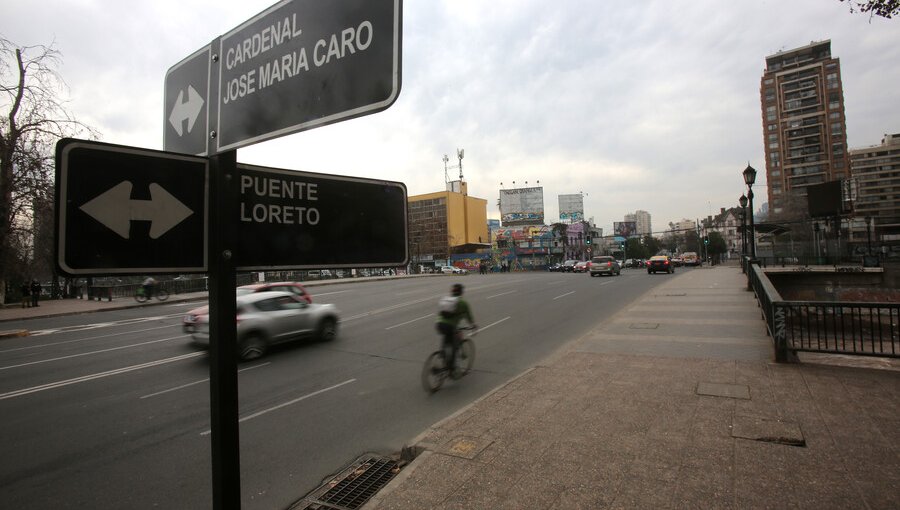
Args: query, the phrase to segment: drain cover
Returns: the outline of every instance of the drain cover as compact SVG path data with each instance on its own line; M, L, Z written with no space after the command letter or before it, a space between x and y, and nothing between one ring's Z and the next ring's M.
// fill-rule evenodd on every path
M397 461L385 457L366 455L358 459L352 465L292 506L290 510L354 510L359 508L364 504L392 479L399 471L401 466Z

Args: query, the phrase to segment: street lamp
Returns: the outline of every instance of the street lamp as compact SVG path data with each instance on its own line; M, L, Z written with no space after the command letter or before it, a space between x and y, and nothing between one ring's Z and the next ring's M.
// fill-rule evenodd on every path
M743 172L744 181L748 188L747 198L750 210L749 219L749 224L750 230L749 234L750 246L750 255L752 259L756 258L755 228L754 223L753 198L752 185L754 184L756 176L756 170L749 165L746 168Z
M743 193L739 199L739 204L741 208L741 216L742 228L741 230L742 234L741 238L742 246L742 255L747 256L746 242L747 244L746 219L746 208L748 201L748 199Z

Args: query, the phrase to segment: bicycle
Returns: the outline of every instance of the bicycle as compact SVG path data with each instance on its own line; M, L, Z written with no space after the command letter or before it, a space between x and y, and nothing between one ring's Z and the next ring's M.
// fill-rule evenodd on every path
M451 374L447 362L452 347L447 345L431 353L426 360L422 371L421 378L424 389L432 393L440 389L447 377L456 380L466 375L472 368L475 356L475 347L472 339L477 333L477 329L473 326L457 328L462 336L456 354L455 369Z
M162 302L167 300L169 296L168 292L164 288L159 287L154 289L152 293L152 297L155 297L158 301ZM143 286L139 286L134 296L135 300L139 303L143 303L148 301L148 297Z

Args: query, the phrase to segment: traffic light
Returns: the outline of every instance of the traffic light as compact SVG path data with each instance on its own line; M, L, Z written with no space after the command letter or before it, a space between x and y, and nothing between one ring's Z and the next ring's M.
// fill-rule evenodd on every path
M708 236L704 236L704 245L708 245L709 244L709 240Z
M586 239L586 244L590 245L592 241L591 237L589 235Z

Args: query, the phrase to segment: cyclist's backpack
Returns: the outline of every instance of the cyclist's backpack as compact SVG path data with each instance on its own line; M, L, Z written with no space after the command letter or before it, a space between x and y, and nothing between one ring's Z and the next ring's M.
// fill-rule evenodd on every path
M440 316L444 318L451 318L456 314L458 305L459 298L454 296L444 296L439 300L438 304L438 308Z

